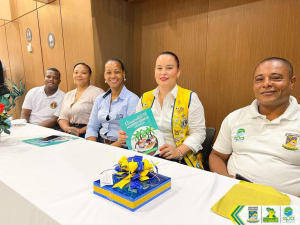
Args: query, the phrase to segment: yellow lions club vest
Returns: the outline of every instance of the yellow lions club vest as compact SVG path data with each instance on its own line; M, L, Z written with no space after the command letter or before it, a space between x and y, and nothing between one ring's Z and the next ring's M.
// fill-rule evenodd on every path
M189 133L188 124L188 111L191 99L192 91L182 88L177 85L178 89L177 97L174 102L173 110L172 114L171 127L173 133L173 137L177 147L184 142L184 140L188 137ZM203 169L201 153L195 154L191 151L185 155L183 159L187 165L196 168ZM153 94L153 90L143 94L142 98L142 102L143 110L153 107L152 106L155 98Z

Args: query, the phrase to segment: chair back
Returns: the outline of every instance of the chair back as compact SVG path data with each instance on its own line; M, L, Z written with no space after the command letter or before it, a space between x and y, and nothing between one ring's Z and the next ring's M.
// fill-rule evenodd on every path
M206 127L206 138L202 145L203 149L201 150L202 158L204 169L205 170L210 171L209 164L209 156L212 150L212 145L216 131L216 128L212 127Z

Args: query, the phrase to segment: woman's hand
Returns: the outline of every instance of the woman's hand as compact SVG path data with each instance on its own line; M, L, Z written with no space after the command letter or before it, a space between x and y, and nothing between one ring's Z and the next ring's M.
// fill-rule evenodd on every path
M120 130L119 129L118 138L118 142L120 142L122 144L126 144L126 140L128 137L124 131Z
M66 133L72 134L78 136L81 134L81 129L74 127L67 127L65 130Z
M175 148L174 148L171 146L167 144L164 144L160 149L160 154L158 155L166 159L179 159L180 157L179 151Z

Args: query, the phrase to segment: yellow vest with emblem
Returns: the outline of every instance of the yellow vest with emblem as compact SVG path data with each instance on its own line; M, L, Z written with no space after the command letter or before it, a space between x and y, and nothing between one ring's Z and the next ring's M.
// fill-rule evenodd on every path
M189 133L188 124L188 111L191 99L192 91L177 86L178 90L177 96L174 102L172 117L171 124L171 128L173 133L173 137L177 147L184 142L184 140L188 137ZM201 153L195 154L191 151L185 155L183 159L187 165L196 168L203 169ZM155 98L153 94L153 90L143 94L142 99L143 110L152 107Z

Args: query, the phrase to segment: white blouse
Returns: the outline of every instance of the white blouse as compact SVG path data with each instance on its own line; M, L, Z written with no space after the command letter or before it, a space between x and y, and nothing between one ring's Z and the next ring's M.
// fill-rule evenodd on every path
M202 144L206 137L205 119L203 106L198 97L196 93L192 92L191 101L188 113L188 120L189 136L185 140L183 144L187 145L191 150L195 153L202 149ZM175 148L176 148L176 144L174 140L172 130L171 131L172 114L174 105L174 101L177 95L178 91L177 84L170 93L166 97L163 102L163 106L161 107L158 98L159 91L158 87L152 92L155 97L153 104L151 108L159 129L163 136L165 143ZM140 99L138 104L136 108L136 112L139 112L143 110L143 107Z
M61 112L59 119L64 119L71 123L84 124L88 124L90 115L93 107L94 102L97 97L98 96L104 92L103 90L97 87L90 85L84 91L78 101L74 103L77 90L77 88L71 91L67 92L64 98L63 104ZM72 103L74 105L71 107Z

